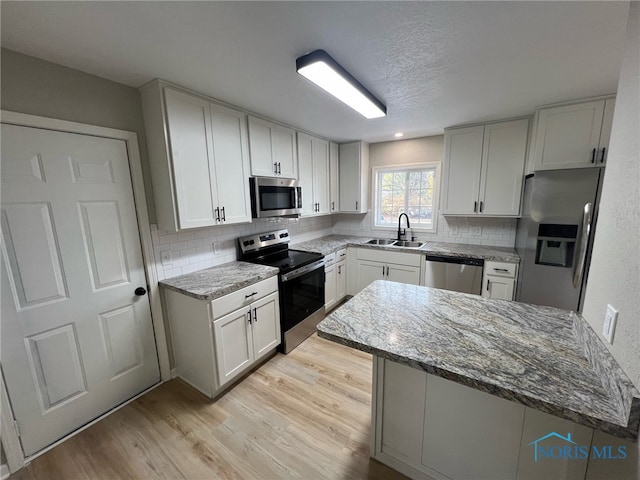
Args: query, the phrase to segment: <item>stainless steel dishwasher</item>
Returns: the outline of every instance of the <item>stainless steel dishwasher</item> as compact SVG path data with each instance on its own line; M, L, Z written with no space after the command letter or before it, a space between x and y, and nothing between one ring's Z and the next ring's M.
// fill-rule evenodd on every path
M463 257L451 257L434 254L426 254L425 280L424 286L460 292L481 295L484 260L480 259Z

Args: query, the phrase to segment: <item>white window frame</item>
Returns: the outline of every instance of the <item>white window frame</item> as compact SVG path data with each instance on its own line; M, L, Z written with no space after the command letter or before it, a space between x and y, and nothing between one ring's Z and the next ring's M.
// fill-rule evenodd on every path
M441 162L426 162L424 163L390 165L384 165L372 167L372 227L373 230L389 231L397 231L397 226L384 226L376 224L376 219L379 215L378 173L382 172L405 171L409 170L430 169L435 169L433 200L432 226L430 228L420 225L414 226L412 223L411 228L414 231L426 233L437 233L437 221L439 214L439 205L441 174Z

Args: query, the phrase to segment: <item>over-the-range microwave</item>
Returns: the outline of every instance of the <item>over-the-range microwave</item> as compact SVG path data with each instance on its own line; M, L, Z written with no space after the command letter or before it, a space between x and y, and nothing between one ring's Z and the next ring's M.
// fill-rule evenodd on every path
M301 214L302 206L302 189L298 184L297 179L283 178L255 177L250 177L250 189L252 208L252 218L281 217L279 216L297 217Z

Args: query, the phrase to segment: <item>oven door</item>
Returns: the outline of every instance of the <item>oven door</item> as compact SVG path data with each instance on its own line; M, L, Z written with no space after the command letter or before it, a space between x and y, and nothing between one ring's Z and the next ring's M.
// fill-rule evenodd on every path
M296 179L254 177L250 179L251 187L252 213L254 218L260 218L284 216L298 216L301 212L302 201L301 196L301 190Z
M325 283L324 260L320 260L281 276L280 294L281 310L281 324L283 334L297 325L324 306L325 296Z

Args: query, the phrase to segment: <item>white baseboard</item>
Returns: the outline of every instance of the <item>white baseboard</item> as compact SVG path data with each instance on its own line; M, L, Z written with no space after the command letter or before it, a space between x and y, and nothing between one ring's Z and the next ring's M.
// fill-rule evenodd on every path
M174 368L173 369L172 368L170 372L171 378L171 379L175 379L177 376L177 370L178 369Z

